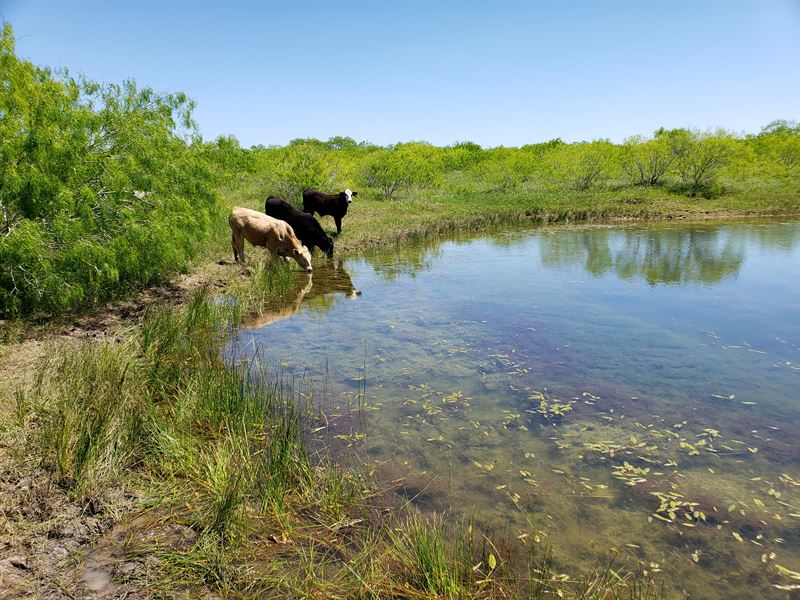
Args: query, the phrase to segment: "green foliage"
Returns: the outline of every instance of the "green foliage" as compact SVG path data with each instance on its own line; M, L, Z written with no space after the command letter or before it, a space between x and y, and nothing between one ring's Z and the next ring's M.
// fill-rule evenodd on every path
M686 130L674 130L666 134L676 157L675 165L683 186L691 195L702 194L708 197L719 195L720 186L718 180L718 175L736 149L736 142L732 136L723 131L712 132L693 132Z
M196 130L191 118L193 103L183 94L159 94L148 88L140 88L133 82L104 85L63 75L59 77L15 56L12 28L6 23L0 47L0 189L0 316L11 316L39 310L54 312L74 309L159 280L186 265L197 242L202 240L219 208L210 169L191 139Z
M200 155L212 168L221 180L230 180L242 175L254 173L255 169L254 153L242 148L239 143L238 139L233 136L218 136L213 143L207 143L200 146Z
M650 140L645 139L641 136L633 136L626 139L621 150L621 167L633 185L648 185L653 186L662 183L664 177L675 162L676 157L666 136L660 136Z
M488 184L491 189L503 191L516 187L526 181L532 169L528 160L528 154L513 148L501 147L486 151L484 160L480 162L474 162L472 170L475 177Z
M270 195L278 195L296 204L300 205L303 189L327 189L337 178L338 169L334 156L337 151L332 151L323 143L313 139L295 140L285 147L260 148L254 151L255 171L261 179L264 189L264 199Z
M456 171L463 171L473 169L484 159L485 154L480 145L472 142L458 142L451 146L442 149L442 166L445 173Z
M415 186L432 186L440 180L442 170L440 154L438 149L427 144L415 142L377 150L370 155L362 169L362 181L369 187L377 188L385 199L391 199L398 191Z
M747 164L755 164L763 175L764 170L776 177L784 177L792 175L797 175L800 171L800 125L795 122L779 120L766 125L759 134L754 136L748 136L745 142L745 147L752 151L752 156L747 156Z
M558 146L546 155L546 167L550 180L577 191L585 191L600 184L611 175L613 167L616 163L616 147L608 141L597 141L589 143L583 143Z

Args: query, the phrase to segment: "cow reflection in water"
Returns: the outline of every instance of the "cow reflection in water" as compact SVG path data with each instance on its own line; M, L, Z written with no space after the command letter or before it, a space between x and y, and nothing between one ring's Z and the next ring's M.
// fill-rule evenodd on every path
M246 323L246 328L257 329L269 325L277 321L291 316L298 311L303 300L313 285L312 274L297 274L297 285L295 293L287 293L280 302L275 303L259 313L252 316Z
M314 272L314 285L306 296L307 301L321 296L331 295L339 293L344 295L349 298L354 298L361 295L361 292L354 287L352 280L348 273L345 271L342 258L337 261L330 260L318 267L317 271Z
M329 300L331 304L335 294L342 294L349 298L356 298L362 294L354 286L351 278L344 268L342 259L336 262L328 261L319 267L312 273L297 274L297 284L293 293L289 293L279 302L251 318L247 323L248 328L257 329L271 324L277 321L291 316L299 310L303 301L317 298Z

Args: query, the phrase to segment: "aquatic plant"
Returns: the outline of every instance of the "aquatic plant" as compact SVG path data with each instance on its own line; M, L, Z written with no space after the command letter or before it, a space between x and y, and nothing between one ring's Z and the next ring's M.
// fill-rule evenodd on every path
M706 522L706 516L703 511L699 510L699 503L688 500L681 494L676 492L659 492L655 491L649 493L659 500L659 507L652 513L652 517L671 524L677 523L684 526L691 527L695 526L699 522Z

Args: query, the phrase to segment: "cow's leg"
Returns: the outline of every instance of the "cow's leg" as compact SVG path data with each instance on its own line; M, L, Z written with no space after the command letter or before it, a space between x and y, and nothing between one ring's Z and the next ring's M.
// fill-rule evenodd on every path
M235 241L236 247L235 245L235 250L238 254L238 262L245 263L244 246L244 235L240 234Z
M334 217L335 222L337 229L337 234L338 236L341 232L341 217Z
M240 259L239 258L239 254L237 246L236 237L232 232L231 243L234 255L234 260L238 263Z

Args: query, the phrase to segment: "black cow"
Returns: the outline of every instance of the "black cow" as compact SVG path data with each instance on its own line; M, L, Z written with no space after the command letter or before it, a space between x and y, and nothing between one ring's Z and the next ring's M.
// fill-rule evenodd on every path
M308 189L303 192L303 212L313 215L316 211L321 217L328 215L333 216L337 229L337 234L341 233L341 220L346 215L348 207L352 200L358 193L347 189L338 194L332 195L313 190Z
M332 257L334 248L332 240L324 231L316 219L311 215L302 212L280 197L270 196L265 203L264 212L271 217L285 221L291 226L297 238L311 251L315 246L320 248L328 257Z

